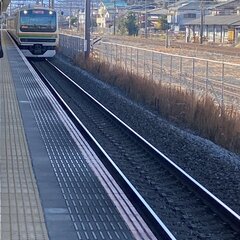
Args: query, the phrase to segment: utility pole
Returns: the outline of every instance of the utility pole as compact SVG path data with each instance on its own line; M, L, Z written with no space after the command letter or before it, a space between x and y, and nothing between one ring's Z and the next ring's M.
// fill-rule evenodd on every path
M91 5L91 33L95 32L94 31L94 4L92 0Z
M85 0L85 24L84 41L84 45L85 59L88 59L90 54L90 1L92 0Z
M167 26L166 33L166 38L165 47L168 48L169 46L169 30Z
M201 7L200 12L200 44L204 43L203 42L203 24L204 12L203 5L203 1L201 0L201 4L200 9Z
M72 2L70 2L70 6L69 17L69 29L72 29L71 24L72 10Z
M80 23L80 9L78 9L77 16L77 32L79 32L80 26L78 25L80 25L79 21Z
M114 0L114 13L113 26L113 33L115 36L116 30L116 0Z
M3 6L3 0L0 0L0 17L1 15L0 22L0 58L3 58L3 52L1 40L2 38L2 27L3 17L2 12L3 8L2 4Z
M145 34L145 38L147 38L147 7L146 0L145 1L145 32L144 30Z
M54 6L54 0L49 0L49 8L52 8L53 10Z
M1 16L0 21L0 32L1 30L0 35L2 32L2 27L3 17L2 13L3 7L2 8L3 2L3 0L0 0L0 18ZM1 35L0 37L0 42L1 40Z

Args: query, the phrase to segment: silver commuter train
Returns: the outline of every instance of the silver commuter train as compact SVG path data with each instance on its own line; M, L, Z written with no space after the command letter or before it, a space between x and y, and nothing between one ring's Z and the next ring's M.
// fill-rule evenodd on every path
M21 9L17 10L14 15L7 18L7 29L10 34L15 40L18 46L26 57L40 57L38 58L53 57L56 53L56 47L58 43L58 25L57 14L55 10L39 6L34 7L28 7Z

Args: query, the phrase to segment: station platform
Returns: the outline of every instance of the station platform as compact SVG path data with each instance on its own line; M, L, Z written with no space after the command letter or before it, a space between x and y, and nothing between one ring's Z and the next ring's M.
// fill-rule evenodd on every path
M4 58L0 59L0 197L0 240L53 240L106 239L146 240L155 239L153 234L98 158L97 156L54 98L26 59L18 49L4 30L2 42L4 54Z

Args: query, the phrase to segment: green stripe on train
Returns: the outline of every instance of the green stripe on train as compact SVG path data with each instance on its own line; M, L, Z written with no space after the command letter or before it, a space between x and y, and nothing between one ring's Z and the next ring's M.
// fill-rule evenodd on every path
M37 35L23 34L18 34L18 37L22 37L33 38L57 38L57 35Z

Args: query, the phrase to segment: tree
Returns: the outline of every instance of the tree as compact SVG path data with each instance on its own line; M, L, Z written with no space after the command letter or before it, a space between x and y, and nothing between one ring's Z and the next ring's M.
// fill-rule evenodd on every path
M72 26L76 26L78 21L78 17L74 16L72 16L70 20L71 27Z
M123 35L127 33L126 24L125 25L126 21L125 17L121 17L121 19L119 19L118 27L118 31L119 31L121 35Z
M128 32L128 35L138 35L138 33L139 27L138 27L135 14L133 12L129 12L125 21L125 26Z

